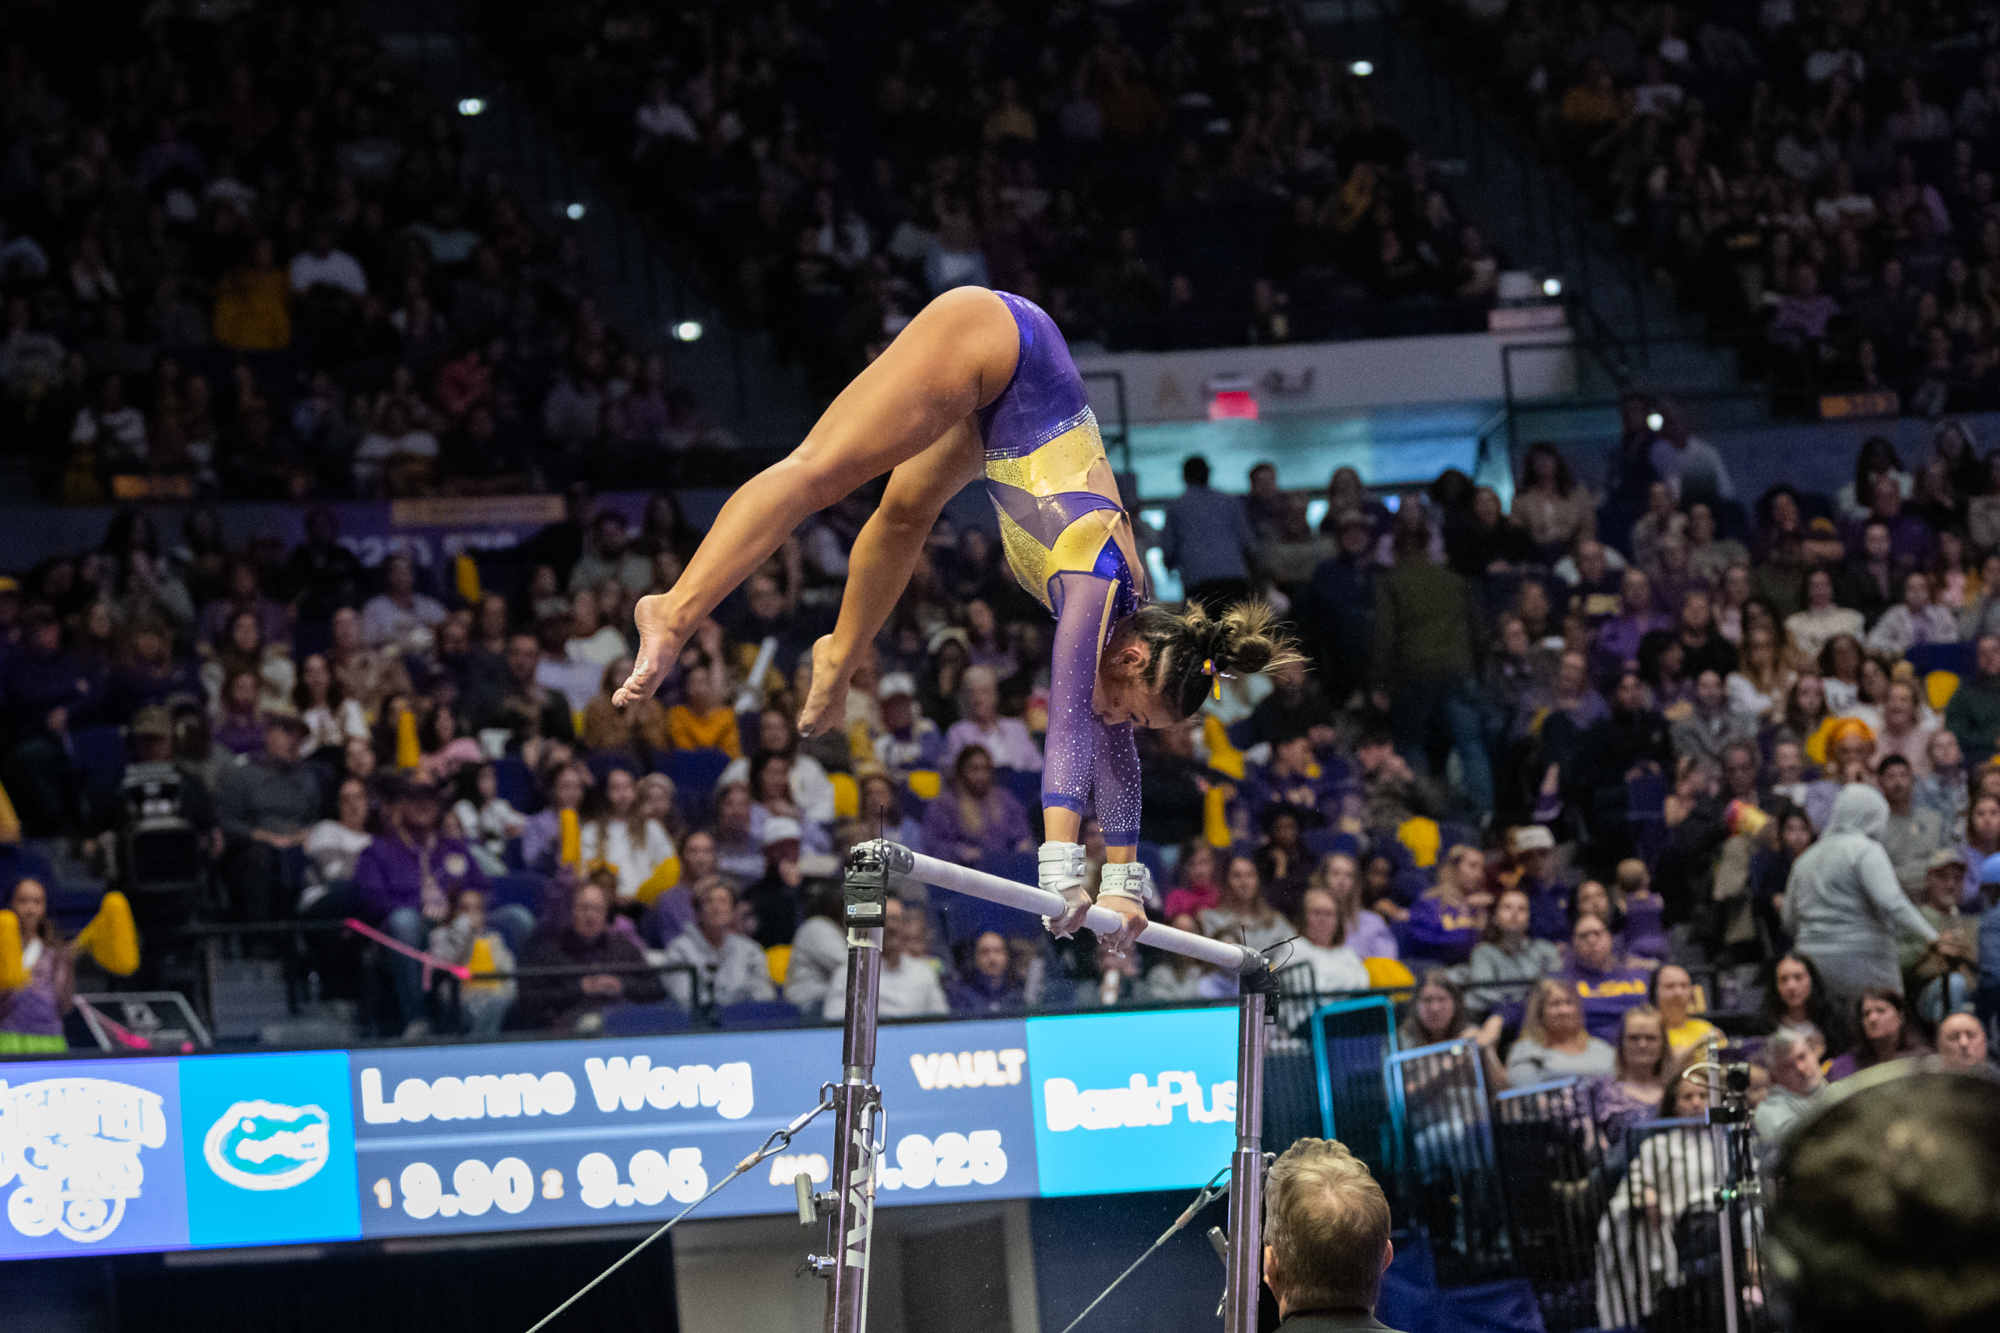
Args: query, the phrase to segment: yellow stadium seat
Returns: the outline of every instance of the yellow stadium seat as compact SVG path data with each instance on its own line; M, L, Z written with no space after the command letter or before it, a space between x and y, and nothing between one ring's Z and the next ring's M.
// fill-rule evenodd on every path
M941 790L941 775L933 770L915 770L908 775L908 786L913 795L926 801L936 799Z
M1415 986L1415 978L1410 968L1397 959L1374 957L1363 960L1369 977L1371 988L1381 988Z
M792 945L773 945L765 950L768 970L774 983L780 986L784 985L792 949Z
M834 806L836 818L849 819L857 817L860 809L859 786L851 774L833 773L830 778L834 793Z
M1397 830L1397 839L1409 850L1414 865L1421 869L1428 869L1436 864L1441 841L1441 832L1438 824L1429 818L1418 816L1403 823Z
M1927 674L1924 679L1924 687L1932 709L1941 712L1946 708L1958 688L1959 678L1954 672L1938 670Z

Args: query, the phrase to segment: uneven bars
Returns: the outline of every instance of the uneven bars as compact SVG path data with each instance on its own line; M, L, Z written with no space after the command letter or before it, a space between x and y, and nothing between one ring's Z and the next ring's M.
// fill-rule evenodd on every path
M924 855L886 840L879 842L889 873L1048 918L1060 917L1067 908L1060 894ZM1139 942L1241 974L1253 974L1266 966L1263 957L1247 947L1182 931L1157 923L1150 923L1136 936ZM1125 922L1111 909L1093 905L1083 923L1101 935L1115 934Z

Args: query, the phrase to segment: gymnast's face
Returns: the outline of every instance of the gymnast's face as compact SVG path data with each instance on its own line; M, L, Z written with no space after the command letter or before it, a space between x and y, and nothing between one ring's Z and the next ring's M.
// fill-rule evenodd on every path
M1150 683L1151 648L1142 641L1129 640L1109 646L1101 659L1094 694L1094 709L1106 724L1114 726L1129 722L1143 728L1154 729L1169 726L1180 720L1159 689Z

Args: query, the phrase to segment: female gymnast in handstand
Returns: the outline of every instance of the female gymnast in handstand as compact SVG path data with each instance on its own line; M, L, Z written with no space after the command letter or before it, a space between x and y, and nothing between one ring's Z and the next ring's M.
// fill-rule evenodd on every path
M1133 727L1165 727L1194 714L1221 675L1258 671L1295 657L1274 631L1268 604L1241 603L1216 619L1194 604L1182 613L1149 604L1143 566L1082 383L1059 330L1041 308L1016 295L963 286L940 295L835 399L796 450L733 493L672 590L640 599L635 612L642 643L630 678L613 696L619 706L652 695L696 626L806 519L887 471L885 496L857 537L836 627L813 648L811 689L799 722L802 734L815 735L844 722L846 690L859 655L886 624L946 503L973 479L985 477L1012 573L1056 616L1043 799L1046 839L1039 851L1039 884L1063 895L1069 911L1048 923L1058 936L1073 933L1089 909L1080 821L1091 797L1108 847L1098 900L1126 921L1109 945L1121 953L1144 926L1145 869L1135 861L1140 809L1140 772Z

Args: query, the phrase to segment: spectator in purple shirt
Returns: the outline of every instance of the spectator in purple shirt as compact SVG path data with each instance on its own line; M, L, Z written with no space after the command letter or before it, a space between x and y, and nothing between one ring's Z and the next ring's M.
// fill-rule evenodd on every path
M288 607L263 596L256 566L247 559L236 559L228 567L224 595L204 607L197 628L198 641L222 648L235 614L250 612L257 614L262 643L289 643L291 639L291 615Z
M490 896L489 885L464 840L443 836L439 830L443 806L436 789L415 779L401 785L389 810L389 828L360 854L355 873L361 917L412 948L424 948L431 927L449 919L450 905L467 888ZM428 1034L421 966L416 960L398 954L388 961L404 1036ZM524 908L510 904L494 908L488 916L518 956L534 922Z
M1801 263L1796 267L1792 294L1781 300L1768 331L1769 340L1775 345L1797 353L1810 353L1825 339L1828 324L1840 309L1836 301L1821 291L1817 268L1809 263Z
M997 932L987 931L978 936L973 945L970 968L944 982L946 994L953 1013L985 1015L1019 1013L1025 1005L1023 985L1012 977L1007 941Z
M1647 634L1674 629L1673 620L1655 607L1650 579L1639 569L1628 567L1622 578L1619 614L1604 621L1596 630L1595 647L1599 674L1609 676L1625 663L1637 660L1641 644Z
M1022 803L1010 792L995 786L993 761L984 747L975 744L958 751L950 786L928 805L923 824L925 849L932 856L977 868L1014 852L1032 851L1035 846Z
M1924 520L1905 510L1903 495L1895 476L1878 473L1872 480L1868 516L1864 521L1862 530L1880 523L1888 530L1890 557L1908 567L1922 567L1929 563L1934 540L1932 529ZM1901 593L1898 587L1889 594L1891 602Z
M1572 932L1569 963L1556 977L1577 995L1584 1011L1584 1024L1589 1033L1615 1045L1625 1010L1646 1004L1650 972L1617 954L1611 928L1600 916L1580 915Z

